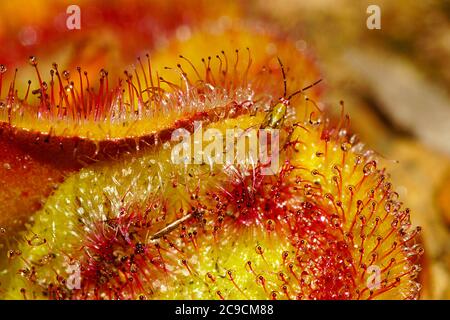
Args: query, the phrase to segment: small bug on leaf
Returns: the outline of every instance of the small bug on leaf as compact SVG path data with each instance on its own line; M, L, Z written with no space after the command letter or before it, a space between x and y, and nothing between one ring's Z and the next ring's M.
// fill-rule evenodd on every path
M279 128L282 124L285 118L288 106L289 106L291 98L298 94L299 94L320 83L322 80L321 78L312 84L305 87L293 93L286 98L287 92L287 82L284 67L280 59L281 58L277 58L280 65L283 77L284 88L284 92L283 97L279 97L279 102L272 107L267 114L261 126L262 129L267 128Z

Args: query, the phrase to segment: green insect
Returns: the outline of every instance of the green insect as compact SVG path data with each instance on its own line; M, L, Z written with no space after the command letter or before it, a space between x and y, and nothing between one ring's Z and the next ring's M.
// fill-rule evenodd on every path
M278 61L280 65L283 77L284 88L284 92L283 97L279 97L279 102L272 107L268 112L260 128L264 129L265 128L279 128L283 124L286 114L288 106L289 108L291 98L300 93L316 85L322 81L322 79L320 79L314 83L303 88L293 93L288 97L286 99L287 89L287 82L285 74L284 67L280 59L278 57Z

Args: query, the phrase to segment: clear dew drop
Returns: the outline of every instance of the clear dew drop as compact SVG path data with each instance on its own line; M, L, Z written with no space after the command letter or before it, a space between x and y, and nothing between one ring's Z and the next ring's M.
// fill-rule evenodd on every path
M37 64L37 58L34 56L30 56L29 58L29 62L32 66L36 66Z
M350 144L351 143L345 142L341 144L341 150L345 152L349 151L351 149L352 145Z
M302 283L308 286L309 285L310 285L312 278L308 272L307 271L303 271L301 274L301 279Z
M365 176L368 176L374 174L376 171L376 162L374 161L370 161L364 165L363 172Z
M21 255L22 254L21 250L9 250L7 253L7 258L9 259L13 259Z
M7 67L5 65L1 64L0 65L0 74L2 74L6 72L7 71Z
M39 237L38 235L34 235L29 241L28 239L28 244L31 246L38 246L42 245L46 243L46 239L44 238Z
M333 215L333 217L331 219L331 224L334 228L338 228L341 227L341 222L338 216L337 215Z
M66 70L65 69L62 73L62 75L65 80L69 80L70 76L70 72Z
M342 137L340 138L347 136L347 130L345 129L340 129L338 135L339 133L339 137Z

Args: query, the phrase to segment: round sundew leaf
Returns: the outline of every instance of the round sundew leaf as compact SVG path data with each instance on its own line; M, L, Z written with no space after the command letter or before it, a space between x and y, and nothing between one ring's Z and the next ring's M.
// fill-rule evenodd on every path
M68 179L35 217L36 222L25 239L38 235L47 242L36 247L26 244L20 248L25 261L38 261L52 252L61 251L49 265L35 269L39 280L35 282L25 275L24 280L16 276L9 285L7 293L20 298L22 287L31 295L39 294L39 290L53 298L222 298L241 299L270 298L328 299L383 298L413 298L417 296L418 285L412 280L419 270L413 259L422 252L414 242L415 231L410 232L409 211L402 209L385 178L384 170L377 170L375 160L360 153L338 129L331 131L320 122L307 122L293 126L281 157L283 165L275 176L261 176L258 167L233 167L214 166L214 170L201 165L175 166L169 161L170 148L151 155L127 158L110 166L93 166ZM82 285L80 290L68 290L60 283L55 281L55 273L63 279L71 278L64 270L63 256L80 264ZM261 116L245 116L212 124L212 128L250 128L263 120ZM192 215L158 239L151 239L166 224L188 215ZM367 270L379 270L380 282L373 287L368 285L370 275ZM125 259L117 263L115 252ZM77 228L80 218L84 222Z
M56 255L48 265L44 265L38 270L42 283L51 283L54 279L55 273L64 275L66 259L75 251L79 253L85 242L96 235L99 223L120 218L122 213L142 215L153 224L142 229L144 239L146 234L155 232L167 222L173 220L181 214L180 210L191 211L190 202L191 193L198 189L201 181L201 190L207 190L210 184L217 183L218 175L224 173L216 168L217 176L210 173L211 168L206 165L191 165L185 169L184 165L173 165L171 161L171 149L164 148L151 153L145 152L138 157L126 156L112 163L100 163L84 169L68 178L48 200L43 208L33 216L33 226L24 238L29 239L42 239L37 246L31 245L27 240L21 248L23 258L35 265L50 254ZM252 126L260 122L262 115L246 116L226 120L216 129ZM11 288L17 288L23 286L23 280L19 277L12 277ZM7 270L11 277L11 271L15 268L10 266ZM27 238L31 231L32 236ZM38 295L43 292L36 291Z
M215 34L193 29L190 41L172 40L166 48L158 50L152 55L152 76L150 80L149 63L145 57L136 63L137 75L130 69L132 87L124 79L120 87L114 86L113 77L109 75L109 91L106 86L108 76L104 70L99 76L103 85L95 84L93 91L86 91L87 80L83 74L84 70L71 70L69 81L74 81L72 92L60 93L56 72L58 69L63 83L65 71L60 67L52 70L54 82L40 70L43 81L47 81L45 102L51 105L43 107L39 98L40 94L29 94L28 102L22 101L26 93L5 96L0 109L0 142L5 146L4 153L20 162L31 162L27 167L36 167L24 173L17 171L14 165L2 175L8 188L2 194L4 200L2 225L11 227L13 220L20 222L37 209L52 190L64 177L95 161L110 161L125 153L131 153L168 140L173 130L182 127L189 127L193 121L215 122L220 117L232 117L255 111L255 101L261 110L267 110L282 95L283 85L280 68L276 58L278 54L290 68L286 68L288 93L316 80L319 76L312 58L296 51L294 46L272 34L255 31L251 28L239 28L234 23ZM303 117L312 104L305 108L305 103L298 104L300 113L289 109L289 117ZM157 91L142 90L153 83L167 91L162 98ZM198 52L214 57L210 62L207 55L205 59L210 66L210 71L206 72ZM26 200L19 206L13 193L23 194ZM277 51L265 55L265 46L275 46ZM217 49L204 48L203 36ZM313 98L319 91L316 86L307 91ZM179 62L187 80L183 80L175 61ZM47 176L38 174L50 171L51 182L46 181ZM36 182L27 188L21 186L28 181ZM30 90L38 90L38 84L33 83ZM180 52L190 60L177 57ZM158 80L155 70L166 82ZM16 86L25 91L18 79ZM136 93L138 86L142 92L141 96ZM163 70L168 65L172 70ZM235 54L238 47L241 54ZM174 56L172 61L165 58ZM10 175L19 179L9 179ZM122 95L120 88L126 90ZM226 38L233 38L229 43ZM187 88L186 81L191 83Z

